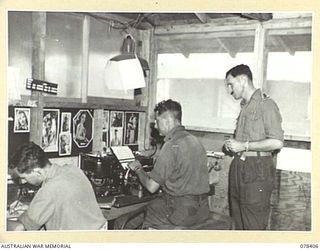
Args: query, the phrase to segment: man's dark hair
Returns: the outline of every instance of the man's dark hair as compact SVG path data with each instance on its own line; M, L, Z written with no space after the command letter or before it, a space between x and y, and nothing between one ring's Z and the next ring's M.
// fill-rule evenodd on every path
M155 112L159 115L168 111L172 113L175 119L179 120L181 123L182 117L182 109L180 103L177 102L170 99L159 102L156 106L155 105L154 112Z
M29 173L35 168L44 168L47 164L51 164L46 154L41 147L34 143L32 142L28 142L30 143L23 144L16 152L11 159L9 164L9 168L14 169L16 168L19 173Z
M229 77L227 76L229 75L233 75L231 76L236 77L240 75L245 75L249 78L248 79L252 81L253 77L252 79L252 73L250 69L247 65L241 64L242 65L238 65L232 68L226 73L225 78Z

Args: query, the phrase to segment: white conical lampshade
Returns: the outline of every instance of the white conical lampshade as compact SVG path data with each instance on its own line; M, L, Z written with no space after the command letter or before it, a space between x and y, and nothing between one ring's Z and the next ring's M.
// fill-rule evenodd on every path
M109 89L122 90L134 89L141 88L146 86L145 82L143 69L139 59L135 54L135 46L134 41L129 34L125 39L123 43L122 50L122 54L114 57L110 59L107 63L105 67L104 75L104 79L105 83Z
M138 59L136 58L132 58L130 59L126 59L117 61L111 60L108 61L105 67L104 75L104 79L105 83L109 89L122 90L141 88L146 86L142 68Z

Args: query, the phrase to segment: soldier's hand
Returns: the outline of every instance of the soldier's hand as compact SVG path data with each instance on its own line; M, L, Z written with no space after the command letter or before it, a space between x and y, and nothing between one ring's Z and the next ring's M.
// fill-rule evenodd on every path
M141 163L137 160L135 160L135 161L129 164L128 165L129 168L134 171L138 171L137 170L142 168L142 167Z
M245 142L238 141L233 139L229 139L225 141L225 146L228 150L233 152L236 153L240 152L245 150Z

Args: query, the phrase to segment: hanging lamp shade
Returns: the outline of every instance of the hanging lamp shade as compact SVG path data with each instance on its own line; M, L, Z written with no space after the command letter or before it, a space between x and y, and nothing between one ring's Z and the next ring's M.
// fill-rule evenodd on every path
M145 74L145 70L149 70L149 66L146 60L138 58L135 52L135 43L132 37L129 34L124 40L121 50L122 53L110 59L107 63L105 67L104 76L105 83L109 89L124 90L141 88L146 86L145 80L144 78Z

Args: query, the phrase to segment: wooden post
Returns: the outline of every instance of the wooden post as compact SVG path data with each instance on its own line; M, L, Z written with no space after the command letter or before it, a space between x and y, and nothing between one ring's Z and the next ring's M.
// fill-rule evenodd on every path
M83 28L82 47L82 62L81 81L81 97L82 103L86 103L87 102L88 92L88 77L89 57L89 49L90 29L90 17L86 15L84 18L83 24Z
M146 145L151 146L149 145L150 141L150 132L151 134L150 123L155 121L154 120L154 108L156 104L157 84L157 60L158 58L157 41L154 34L154 29L153 29L150 35L150 59L149 63L150 67L150 76L148 86L148 102L146 122L146 136L145 141Z
M255 33L254 54L254 68L252 69L254 86L257 88L261 88L263 92L266 87L265 84L266 80L267 60L267 56L268 56L266 48L266 30L260 22L257 26Z
M149 148L149 143L150 133L149 122L151 122L147 119L148 115L144 115L140 115L140 119L139 134L144 136L140 136L139 141L139 150L144 150ZM139 38L142 42L142 45L141 50L137 51L138 56L146 60L149 64L150 66L151 58L151 52L150 47L152 43L151 42L151 31L145 31L145 30L139 32ZM138 98L136 97L135 96L136 103L139 102L139 105L147 107L150 99L149 96L149 91L151 83L150 72L152 70L148 71L145 77L146 87L141 89L141 94Z
M103 109L95 109L94 112L94 131L92 145L92 151L95 152L99 151L102 152L103 146L102 136L103 128L102 130L103 122Z
M32 15L32 38L33 42L32 55L32 78L34 79L45 80L45 49L46 27L46 12L33 12ZM44 106L42 93L37 91L31 91L31 100L37 102L37 107L31 108L31 118L32 124L30 127L30 140L41 146L42 131L43 109Z

